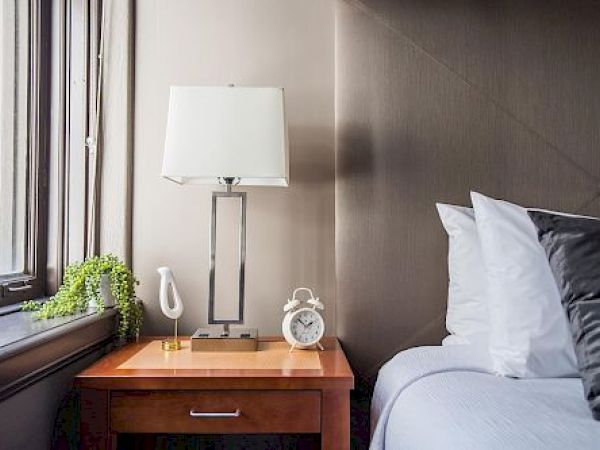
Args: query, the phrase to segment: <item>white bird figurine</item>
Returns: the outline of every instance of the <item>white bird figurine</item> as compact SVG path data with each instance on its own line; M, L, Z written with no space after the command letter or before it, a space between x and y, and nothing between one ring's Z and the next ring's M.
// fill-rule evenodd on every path
M161 267L156 270L161 276L159 292L160 305L162 311L165 316L175 321L174 338L172 341L163 341L163 349L168 350L176 350L180 348L180 343L177 338L177 321L181 316L183 312L183 303L177 289L172 271L169 267ZM170 306L169 301L169 288L171 288L173 299L173 307Z

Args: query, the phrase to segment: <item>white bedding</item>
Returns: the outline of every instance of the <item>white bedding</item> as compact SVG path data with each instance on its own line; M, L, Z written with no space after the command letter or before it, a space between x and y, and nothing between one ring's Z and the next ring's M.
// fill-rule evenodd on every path
M490 362L486 352L469 345L441 347L419 347L399 353L381 369L376 385L371 409L372 431L371 450L436 450L441 448L455 450L483 449L488 450L559 450L572 449L583 450L600 449L600 422L594 421L584 399L580 378L562 378L519 380L494 376L489 373Z

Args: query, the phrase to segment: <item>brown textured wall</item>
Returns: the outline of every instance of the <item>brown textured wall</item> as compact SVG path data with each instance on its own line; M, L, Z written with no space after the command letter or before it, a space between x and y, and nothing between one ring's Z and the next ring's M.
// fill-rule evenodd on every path
M373 378L380 364L402 349L415 345L438 344L445 333L444 324L447 284L446 257L447 241L433 205L437 201L468 205L470 189L527 205L600 215L600 3L596 1L500 1L338 0L336 14L336 197L337 331L358 374Z

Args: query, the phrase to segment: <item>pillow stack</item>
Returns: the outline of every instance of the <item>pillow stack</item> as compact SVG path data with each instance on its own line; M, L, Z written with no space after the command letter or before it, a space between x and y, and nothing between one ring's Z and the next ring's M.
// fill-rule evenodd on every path
M478 294L477 303L489 312L482 324L488 344L494 372L499 375L522 378L577 376L577 371L573 346L566 318L561 306L560 297L543 248L538 242L536 229L525 208L473 192L471 196L475 226L461 228L462 235L469 233L471 240L478 240L480 247L480 261L466 266L458 267L450 271L450 286L466 278L466 272L471 273L474 267L478 267L483 282L477 283ZM447 315L448 329L455 338L447 338L445 343L465 341L474 344L473 335L456 334L453 319L458 313L454 311ZM449 261L456 259L456 245L452 246L452 241L457 239L458 233L449 231ZM468 308L467 302L452 299L452 289L449 289L448 312L456 305ZM447 218L440 214L447 231ZM463 235L462 246L466 240Z
M600 220L527 209L520 206L471 192L473 209L449 205L437 204L438 212L449 237L449 280L447 327L450 334L442 344L484 343L488 346L494 373L502 376L522 378L583 376L586 395L595 418L600 420Z

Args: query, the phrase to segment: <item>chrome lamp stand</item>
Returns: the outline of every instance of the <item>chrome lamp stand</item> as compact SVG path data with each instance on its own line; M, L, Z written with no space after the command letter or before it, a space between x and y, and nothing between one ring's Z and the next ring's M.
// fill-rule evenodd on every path
M218 180L226 186L226 191L212 192L212 208L210 238L209 300L208 305L208 325L222 325L222 329L211 327L198 329L192 336L191 351L256 351L258 346L258 329L229 328L233 324L243 324L244 320L245 276L246 236L246 192L233 192L232 187L240 181L237 179L228 177ZM222 198L239 198L240 212L239 243L239 277L238 300L238 317L233 319L215 319L215 282L217 235L217 211L218 201Z

